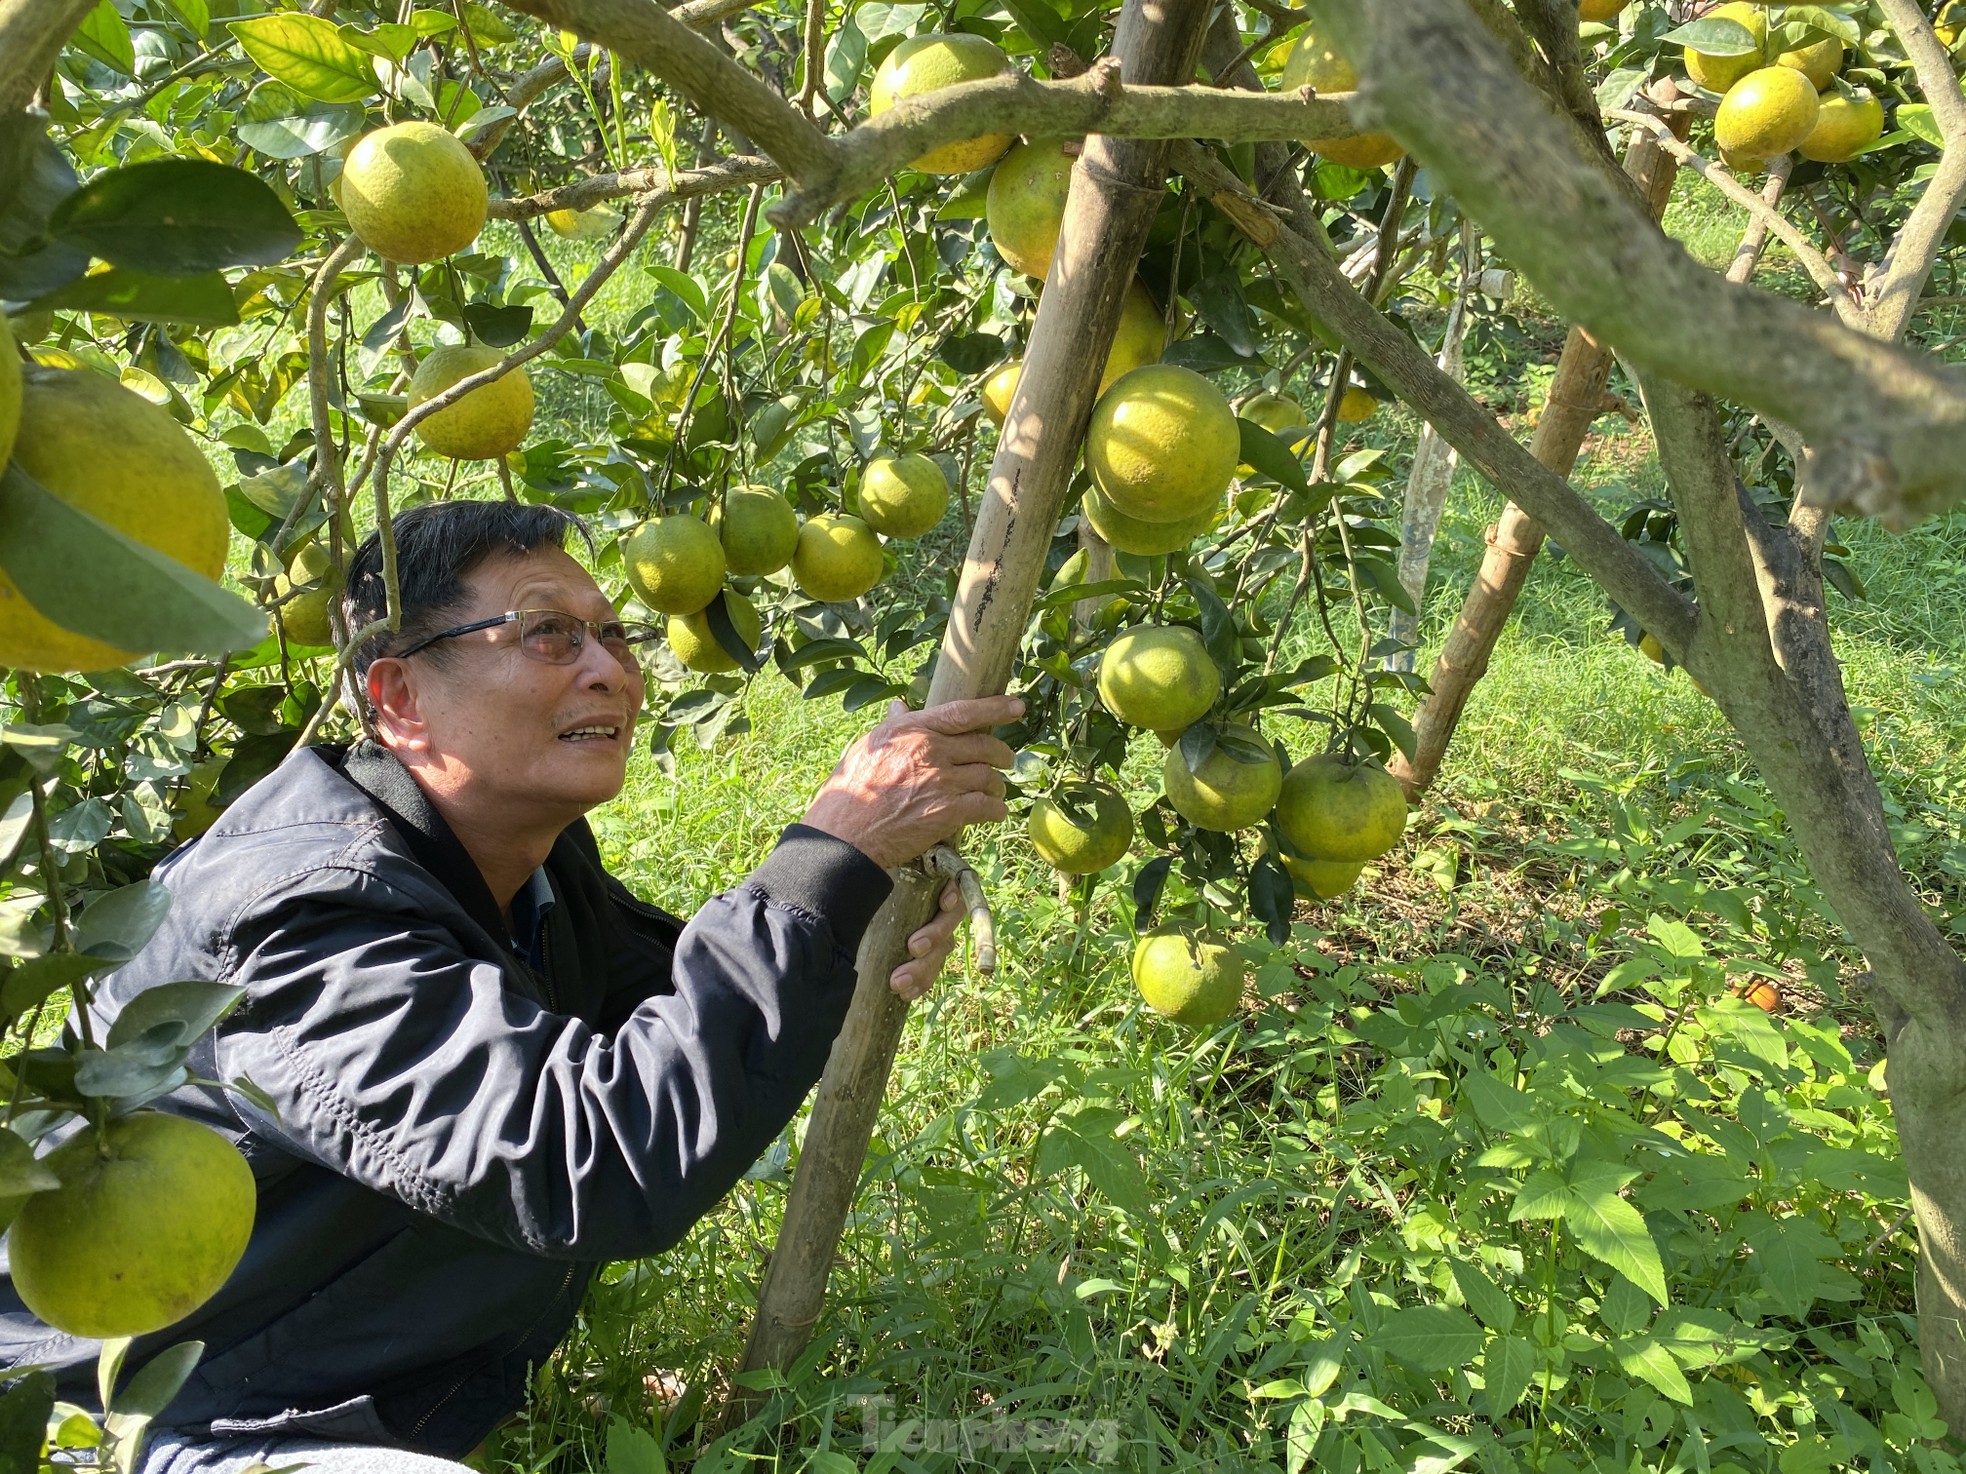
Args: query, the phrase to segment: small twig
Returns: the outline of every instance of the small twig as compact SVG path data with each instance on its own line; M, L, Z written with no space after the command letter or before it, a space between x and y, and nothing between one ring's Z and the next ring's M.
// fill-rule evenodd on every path
M1606 116L1647 128L1656 135L1660 147L1700 176L1768 229L1794 253L1801 265L1836 309L1839 317L1857 326L1862 312L1835 266L1780 212L1769 207L1760 196L1740 185L1730 174L1675 137L1666 121L1649 114L1615 109Z
M997 955L993 915L980 879L975 871L955 848L947 844L937 844L924 858L932 870L957 883L968 912L977 971L992 976L996 969Z

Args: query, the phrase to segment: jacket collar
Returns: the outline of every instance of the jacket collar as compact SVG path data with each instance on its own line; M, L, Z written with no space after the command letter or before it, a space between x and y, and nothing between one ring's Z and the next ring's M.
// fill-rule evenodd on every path
M477 865L406 768L385 748L365 738L348 748L337 765L344 777L367 793L388 815L417 862L443 884L476 922L495 938L509 937L509 927Z

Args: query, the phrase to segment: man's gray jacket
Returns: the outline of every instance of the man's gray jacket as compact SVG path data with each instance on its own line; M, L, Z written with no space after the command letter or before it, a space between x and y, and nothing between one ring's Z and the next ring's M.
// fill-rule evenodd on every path
M219 1434L281 1432L397 1445L460 1456L524 1401L528 1375L568 1330L595 1266L673 1247L775 1139L819 1077L849 1003L859 938L891 886L887 874L850 844L796 824L744 883L707 903L688 924L636 899L606 872L584 822L564 832L544 866L553 890L533 967L517 949L480 873L404 768L381 748L303 749L234 803L205 837L175 852L155 872L175 898L167 922L142 954L107 980L98 1033L137 989L187 978L241 984L246 998L190 1062L194 1077L251 1080L278 1105L277 1119L229 1092L186 1087L158 1104L212 1125L240 1146L258 1179L257 1221L244 1259L220 1294L185 1322L137 1342L128 1364L182 1339L206 1342L204 1360L159 1424ZM0 1282L0 1365L57 1364L64 1396L91 1405L96 1344L53 1332L23 1309L9 1281Z

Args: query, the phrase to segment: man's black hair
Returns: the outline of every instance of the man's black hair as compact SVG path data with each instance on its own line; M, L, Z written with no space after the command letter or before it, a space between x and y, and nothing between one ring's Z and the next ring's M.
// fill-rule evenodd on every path
M459 622L469 600L465 579L489 558L524 555L545 547L564 548L568 529L578 530L592 552L593 537L581 520L557 508L500 501L461 500L428 503L406 510L393 518L402 619L400 633L372 638L357 653L355 668L359 682L374 660ZM348 568L345 611L351 634L386 616L386 600L379 535L371 533L354 553ZM432 656L442 661L449 653L442 642L429 648Z

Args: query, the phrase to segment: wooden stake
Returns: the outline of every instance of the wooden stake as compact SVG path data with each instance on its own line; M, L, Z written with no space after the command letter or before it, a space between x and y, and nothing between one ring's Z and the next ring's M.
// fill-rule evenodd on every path
M1060 239L985 492L928 696L929 705L1002 692L1008 683L1064 503L1122 304L1163 190L1168 143L1093 136L1076 164ZM928 919L936 902L940 880L911 865L900 873L894 894L867 933L860 952L857 990L819 1090L740 1370L787 1367L805 1346L822 1308L827 1278L858 1181L908 1008L888 987L888 973L905 959L907 938ZM1192 82L1209 8L1207 0L1125 0L1113 51L1126 81L1151 84ZM731 1411L739 1417L757 1404L759 1394L739 1387Z
M1414 800L1434 783L1472 691L1483 676L1545 538L1544 529L1511 501L1496 525L1488 530L1486 551L1479 571L1430 677L1431 692L1414 712L1416 748L1412 762L1396 755L1390 769ZM1600 413L1614 355L1579 328L1571 328L1530 446L1534 458L1560 475L1570 475L1592 424ZM1659 219L1669 201L1677 164L1651 133L1634 128L1624 164ZM1683 134L1691 121L1686 113L1669 113L1674 129Z

